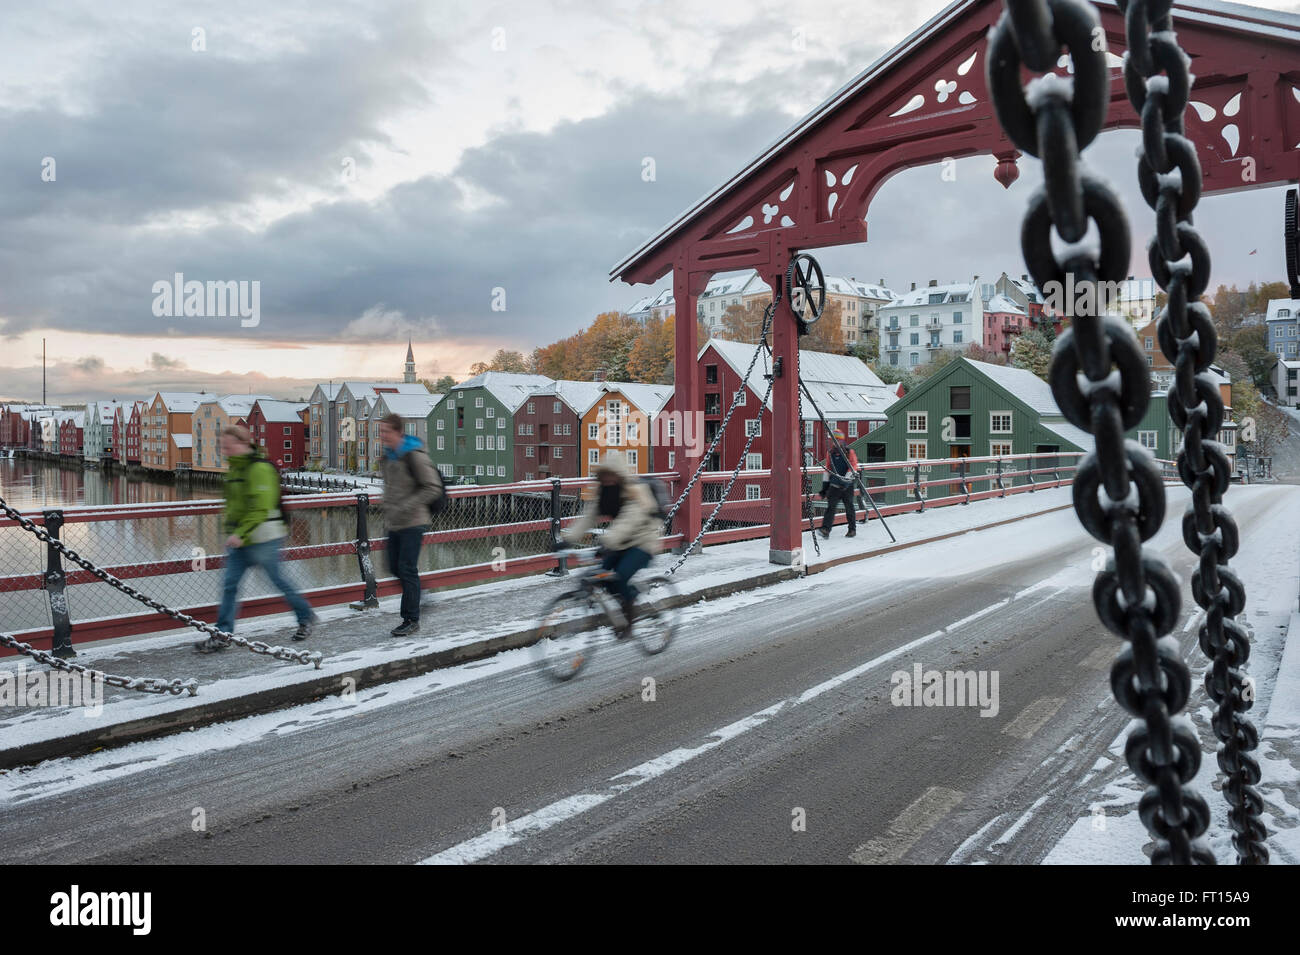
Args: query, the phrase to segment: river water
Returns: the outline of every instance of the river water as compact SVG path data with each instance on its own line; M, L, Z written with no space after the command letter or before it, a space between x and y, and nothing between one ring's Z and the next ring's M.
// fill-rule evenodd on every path
M159 561L183 561L191 568L188 572L138 577L130 581L135 587L175 608L215 603L219 600L222 570L204 568L205 556L222 552L224 536L220 513L77 523L65 524L61 536L68 545L98 566L115 567ZM187 487L103 473L59 468L50 462L0 458L0 498L21 510L60 507L147 503L216 498L214 490L204 487L192 493ZM45 548L34 536L18 527L0 528L0 631L9 633L50 626L48 598L43 590L17 585L18 577L39 574L45 570ZM419 567L424 571L492 562L496 558L546 553L550 548L548 531L493 536L424 546ZM356 505L349 501L340 505L293 512L287 547L355 540ZM140 613L148 609L101 582L73 585L66 593L75 631L77 620ZM286 574L301 590L360 581L360 573L354 552L334 556L284 561ZM546 499L517 500L513 522L548 517L550 504ZM274 592L260 570L244 578L241 599ZM468 514L457 517L450 510L440 515L436 530L480 524ZM385 531L379 507L368 510L368 533L371 538L383 538ZM381 577L388 574L383 554L376 554L375 571Z

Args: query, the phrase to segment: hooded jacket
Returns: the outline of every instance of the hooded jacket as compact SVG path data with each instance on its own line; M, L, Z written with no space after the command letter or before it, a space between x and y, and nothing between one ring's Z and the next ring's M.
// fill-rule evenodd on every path
M257 447L253 446L248 453L230 457L223 487L224 504L224 526L227 534L236 534L245 545L264 542L284 537L287 531L280 514L280 483L278 473Z
M859 463L854 450L845 444L848 454L846 458L833 447L827 454L824 465L826 472L823 478L823 494L829 486L844 489L853 486L854 478L850 472L857 472L859 468Z
M383 510L386 528L390 531L431 524L430 506L445 492L424 449L423 443L412 435L406 434L396 452L385 447L381 461L381 469L384 483Z
M620 551L635 547L654 555L660 552L662 524L656 515L657 505L652 491L641 482L635 472L627 464L623 454L609 451L596 472L597 481L603 472L612 472L619 477L621 492L621 505L616 516L609 524L601 538L602 544L606 549ZM600 519L600 483L590 492L585 509L580 518L562 533L563 540L575 545Z

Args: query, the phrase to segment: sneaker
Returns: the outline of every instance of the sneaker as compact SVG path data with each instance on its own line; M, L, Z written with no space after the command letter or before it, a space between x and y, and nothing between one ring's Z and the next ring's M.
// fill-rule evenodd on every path
M419 631L420 628L419 621L407 620L391 631L391 635L399 637L410 635Z
M826 540L830 538L830 533L827 529L823 528L819 528L818 532L822 538L822 539Z
M848 530L846 536L851 538L856 536L856 526L851 526Z
M194 648L196 652L207 654L222 651L229 647L229 643L210 636L206 639L195 644Z
M300 623L291 638L296 641L302 641L308 639L312 634L314 626L319 622L319 618L313 614L306 622Z

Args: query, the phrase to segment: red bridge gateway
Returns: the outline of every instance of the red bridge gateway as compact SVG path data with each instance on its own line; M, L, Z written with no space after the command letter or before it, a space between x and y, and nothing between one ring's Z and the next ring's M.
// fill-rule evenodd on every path
M986 34L1004 9L999 0L957 0L796 124L738 174L702 199L612 269L611 280L650 285L672 272L677 316L695 317L697 299L714 273L754 268L775 288L783 282L790 257L800 251L866 241L869 203L886 180L904 169L975 155L995 156L994 176L1007 188L1018 176L1018 153L999 127L985 81ZM1196 145L1207 193L1223 192L1300 180L1300 16L1210 0L1175 4L1173 15L1180 43L1191 57L1194 82L1185 133ZM793 563L800 542L797 331L787 295L773 318L773 354L783 362L783 374L774 382L771 561ZM1140 128L1126 96L1121 68L1125 42L1124 19L1115 2L1098 2L1112 70L1107 128ZM693 367L699 346L695 320L676 322L676 399L679 410L702 412L702 397ZM680 509L676 530L694 540L702 521L698 483ZM689 447L677 459L679 474L689 478L700 462ZM1063 56L1056 72L1068 76L1068 60Z

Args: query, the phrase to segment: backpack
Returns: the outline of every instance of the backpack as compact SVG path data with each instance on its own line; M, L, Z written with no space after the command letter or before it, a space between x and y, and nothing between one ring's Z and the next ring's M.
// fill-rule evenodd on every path
M655 517L659 520L666 520L671 503L667 489L662 481L656 478L648 477L639 477L640 482L649 489L656 506Z
M436 483L439 494L429 505L430 516L436 516L445 509L447 498L445 479L439 468L430 461L430 466L436 478ZM414 451L410 451L404 457L412 480L418 487L421 483L416 473L414 466L411 461L411 457Z

